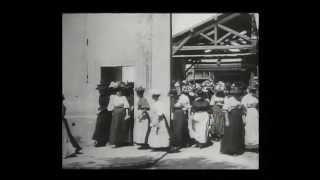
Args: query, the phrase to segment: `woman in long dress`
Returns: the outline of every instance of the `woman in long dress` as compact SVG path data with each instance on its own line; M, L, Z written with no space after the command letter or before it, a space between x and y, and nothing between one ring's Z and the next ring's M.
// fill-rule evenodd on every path
M248 94L244 96L241 102L244 106L246 111L246 114L244 119L245 127L245 145L249 148L258 148L259 142L259 114L257 109L256 108L258 104L258 99L252 94L255 94L255 90L257 89L251 89L250 87Z
M190 101L188 95L187 97L188 91L183 85L182 92L178 97L177 101L174 105L174 109L172 125L172 136L173 134L172 140L173 150L176 150L182 147L186 146L189 141L188 136L189 135L188 128L188 117L190 106Z
M111 145L113 145L113 149L114 148L124 145L128 140L128 129L126 124L126 120L130 119L129 112L129 104L125 96L122 96L122 91L119 87L116 91L116 95L111 99L110 100L109 105L109 109L112 109L112 119L110 132L110 136L109 140Z
M62 155L64 158L75 157L78 155L76 154L83 154L79 151L82 149L72 134L66 118L65 119L66 108L64 104L62 102ZM64 96L62 94L62 101L64 100Z
M239 88L235 87L231 89L229 98L225 99L225 103L223 107L225 111L225 122L224 135L221 141L221 145L220 152L224 154L234 155L238 155L243 153L244 151L244 127L242 119L243 110L241 105L240 98L241 92Z
M213 125L211 129L213 131L212 133L219 141L223 136L224 132L225 116L223 111L222 108L224 104L225 95L224 92L224 86L222 83L218 83L216 87L216 92L211 98L210 105L212 106L213 116L214 121Z
M112 111L111 111L107 109L110 97L114 96L113 87L113 83L110 83L110 85L108 89L100 86L99 85L97 89L98 89L100 93L99 100L99 105L100 105L94 133L92 139L96 141L95 146L96 147L98 147L105 146L109 139L111 121L112 119Z
M147 100L144 96L144 91L146 90L142 87L139 87L135 89L139 99L137 103L137 115L135 119L134 128L134 142L139 145L141 145L142 146L138 148L140 149L147 149L148 147L148 130L150 126L150 120L147 113L150 109L150 106Z
M191 124L189 127L190 137L194 139L197 143L196 142L196 147L198 147L203 148L208 146L209 144L208 140L209 122L211 112L209 101L210 100L206 99L207 96L205 91L200 91L197 93L199 97L195 99L195 100L192 105L191 112Z
M150 116L151 118L151 122L150 127L151 125L151 130L150 135L148 141L149 146L153 149L166 149L169 147L170 143L170 137L169 132L170 134L169 126L165 114L165 106L159 99L160 94L158 90L153 90L152 92L151 90L152 98L154 101L152 105L151 106Z

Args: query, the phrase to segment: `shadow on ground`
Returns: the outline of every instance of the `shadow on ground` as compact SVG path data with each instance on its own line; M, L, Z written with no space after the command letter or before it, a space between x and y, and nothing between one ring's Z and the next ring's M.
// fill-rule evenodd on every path
M77 162L75 162L71 163L64 167L64 169L139 169L143 168L143 169L151 167L161 159L162 157L156 159L149 157L144 156L140 156L138 157L134 157L118 158L120 157L114 158L99 158L93 161ZM111 165L110 161L111 162L113 163Z
M245 169L248 167L240 165L228 162L213 162L207 161L209 160L205 158L201 158L193 157L194 158L180 159L168 159L160 161L160 162L153 167L151 168L158 169Z

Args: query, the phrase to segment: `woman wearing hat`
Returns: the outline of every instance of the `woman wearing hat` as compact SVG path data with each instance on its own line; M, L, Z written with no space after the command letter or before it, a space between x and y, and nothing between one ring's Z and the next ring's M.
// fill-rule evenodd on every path
M169 130L169 126L167 120L165 116L165 106L160 100L159 102L160 92L157 90L152 90L151 92L153 101L154 101L151 107L150 113L151 121L151 125L150 123L151 128L150 135L148 141L149 146L154 149L161 149L168 148L169 146L169 140L170 136L169 135L170 131Z
M257 93L256 92L256 88L252 87L251 86L248 90L248 94L243 97L241 103L242 104L244 105L246 114L244 119L245 127L245 145L250 148L257 148L259 144L259 115L258 111L256 107L258 106L258 100L253 94Z
M186 145L186 144L189 140L188 133L189 135L188 128L188 116L190 107L190 101L188 96L189 90L186 86L182 86L182 93L178 96L177 100L173 106L174 111L173 115L172 124L172 130L173 134L172 140L173 150L176 150Z
M210 107L209 102L207 99L206 90L202 90L197 93L199 97L195 99L195 100L192 105L191 112L191 123L189 131L190 133L190 137L194 139L197 142L196 147L198 147L203 148L208 146L209 145L208 140L208 136L209 120L211 111Z
M230 97L225 100L223 108L225 113L225 120L224 135L221 141L221 143L220 152L224 154L236 155L241 154L244 152L244 127L242 119L242 106L240 100L241 102L241 90L237 87L233 87L230 91Z
M109 139L110 128L112 115L112 111L108 110L108 106L109 100L114 94L113 85L113 81L108 87L102 84L98 85L97 90L99 90L100 95L99 96L99 112L97 118L95 129L92 139L95 140L95 147L98 147L105 146Z
M129 113L129 104L126 97L122 95L123 93L121 87L120 89L118 85L115 85L116 93L110 100L109 102L108 109L112 110L112 118L109 141L111 145L115 148L125 144L128 140L128 128L126 121L130 118Z
M139 99L137 103L137 116L135 120L134 127L134 143L135 143L142 146L138 149L144 149L148 148L148 138L147 136L150 125L150 121L147 110L148 111L150 110L150 106L147 100L144 96L144 92L145 90L144 88L140 86L141 87L136 88L136 92Z
M216 92L211 98L210 105L212 106L213 116L214 122L212 127L211 128L211 134L215 136L220 140L222 138L224 130L224 126L225 120L224 122L225 117L224 113L222 110L222 108L224 104L225 94L224 92L225 88L224 83L220 82L218 82L215 88L215 92Z

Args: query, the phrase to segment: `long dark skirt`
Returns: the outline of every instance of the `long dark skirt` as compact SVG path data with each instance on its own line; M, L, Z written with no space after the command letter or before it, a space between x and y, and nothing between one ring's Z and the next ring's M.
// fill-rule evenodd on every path
M213 131L212 133L217 136L220 137L222 137L224 133L225 118L224 113L223 111L222 113L222 108L220 106L214 105L212 109L213 111L213 116L214 120L213 127L211 127L212 131Z
M122 145L126 143L128 143L128 127L127 123L125 119L126 112L124 108L114 108L114 110L112 112L112 120L110 132L110 136L109 140L110 144L115 145Z
M127 121L126 119L126 124L127 128L126 126L128 133L127 143L130 145L133 145L133 136L134 120L134 115L133 111L130 111L130 117Z
M242 154L244 151L244 126L242 120L242 114L240 109L233 109L228 113L229 121L229 127L225 126L224 131L224 135L221 142L221 147L220 152L224 154Z
M187 116L182 109L176 109L173 115L172 128L173 136L172 141L172 145L177 146L183 146L187 143L188 139L188 131Z
M105 110L100 112L99 113L97 119L94 133L92 139L98 141L96 142L100 145L104 145L108 142L109 138L110 129L112 117L112 112L110 111Z

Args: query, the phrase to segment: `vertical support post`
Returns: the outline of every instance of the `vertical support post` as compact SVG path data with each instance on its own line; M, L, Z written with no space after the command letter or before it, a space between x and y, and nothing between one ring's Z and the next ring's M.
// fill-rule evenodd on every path
M217 24L215 24L214 29L215 33L214 34L214 44L217 45L218 33L218 29L216 28L218 28Z

